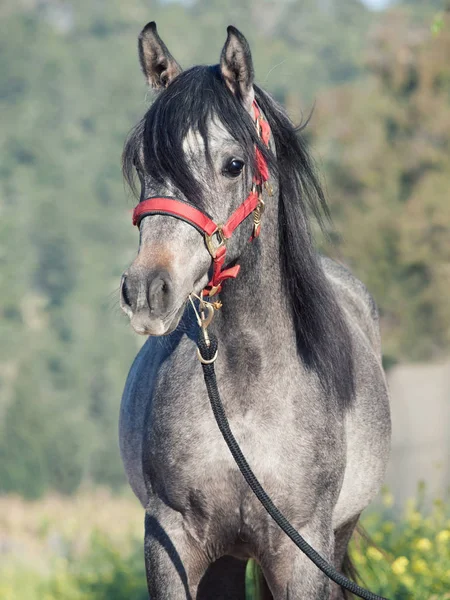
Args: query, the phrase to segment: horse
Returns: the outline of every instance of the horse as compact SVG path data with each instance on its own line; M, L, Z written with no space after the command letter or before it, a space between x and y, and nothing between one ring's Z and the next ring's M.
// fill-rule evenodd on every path
M120 302L135 332L148 337L133 363L126 382L120 412L120 451L129 483L145 510L144 551L149 595L152 600L221 599L245 600L245 563L251 559L263 575L264 597L276 600L335 600L346 597L344 591L326 578L276 526L252 494L232 458L214 421L196 352L198 328L193 298L210 299L216 309L210 327L220 343L215 369L225 409L233 431L250 465L277 506L313 547L339 570L348 560L347 547L360 515L379 491L385 472L390 446L389 398L382 362L377 306L365 287L345 267L317 253L311 222L326 223L329 216L327 203L301 128L295 127L280 104L255 84L252 57L246 38L231 25L217 65L181 69L151 22L141 32L138 43L140 64L148 84L155 89L155 100L125 142L122 171L135 192L140 184L140 202L135 210L135 223L139 225L139 251L121 281ZM242 218L230 236L220 224L202 236L204 223L223 224L239 211ZM218 249L226 250L218 269Z

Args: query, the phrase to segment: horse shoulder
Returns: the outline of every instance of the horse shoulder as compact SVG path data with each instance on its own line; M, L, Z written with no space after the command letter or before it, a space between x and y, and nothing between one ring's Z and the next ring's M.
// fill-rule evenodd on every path
M325 274L329 282L334 290L338 300L352 326L357 326L365 335L378 358L381 358L381 344L379 322L379 316L376 303L364 284L358 279L344 266L327 257L321 257L321 263Z
M144 482L142 464L142 450L143 430L145 419L145 415L152 397L155 377L160 361L160 353L158 349L156 338L149 338L142 347L136 357L130 369L122 397L119 424L119 443L121 455L128 481L134 492L144 506L147 502L147 492Z
M378 312L374 301L365 286L344 267L328 258L321 258L323 269L336 294L339 303L343 309L352 332L352 341L354 345L356 396L353 408L346 415L346 432L347 458L344 478L339 498L334 511L333 519L335 527L341 526L359 514L372 500L379 489L384 477L389 454L390 435L389 397L381 360L381 349Z

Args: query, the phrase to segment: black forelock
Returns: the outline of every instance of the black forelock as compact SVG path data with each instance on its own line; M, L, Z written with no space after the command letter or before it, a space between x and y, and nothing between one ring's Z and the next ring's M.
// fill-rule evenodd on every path
M273 172L278 174L280 192L278 217L280 262L284 289L296 334L297 348L306 367L316 372L326 392L335 392L343 406L349 406L354 395L352 342L343 312L325 275L314 247L309 222L309 214L313 214L322 225L329 215L324 195L304 140L279 104L260 88L255 86L256 100L270 125L276 151L273 155L261 144L251 117L226 85L218 67L196 66L182 73L158 96L147 113L134 129L126 143L123 156L124 176L132 186L135 166L139 167L159 183L170 181L192 204L201 205L202 191L183 150L183 142L190 129L202 135L208 156L208 138L207 125L211 118L217 118L233 138L241 145L246 163L254 167L256 144L266 157Z
M183 143L189 131L199 132L204 141L207 159L210 160L207 126L212 118L216 118L242 147L246 164L253 169L255 156L254 149L256 144L266 153L258 138L254 124L250 116L225 84L218 65L214 66L197 66L183 72L157 97L144 117L130 134L125 146L123 156L123 167L125 178L134 190L133 173L136 166L158 183L169 182L191 202L198 205L201 200L203 191L194 174L183 147Z

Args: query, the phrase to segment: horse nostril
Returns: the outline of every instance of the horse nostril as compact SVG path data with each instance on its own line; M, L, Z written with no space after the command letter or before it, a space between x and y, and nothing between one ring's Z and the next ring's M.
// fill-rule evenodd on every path
M122 284L121 289L121 293L123 304L124 304L129 307L131 307L131 303L127 284L127 280L126 276L123 276Z
M150 311L154 316L161 316L166 313L170 306L172 293L171 292L171 277L167 271L161 271L149 281L148 290L148 303Z

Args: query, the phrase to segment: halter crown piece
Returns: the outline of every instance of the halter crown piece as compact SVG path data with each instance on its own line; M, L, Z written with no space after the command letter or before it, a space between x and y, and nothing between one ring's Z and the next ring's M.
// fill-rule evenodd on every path
M202 295L213 296L221 291L223 280L230 278L236 278L240 269L239 265L224 269L227 249L226 245L235 230L249 215L253 213L254 228L250 241L258 237L260 233L261 223L261 218L264 208L264 203L262 199L262 188L265 184L271 195L271 189L268 183L269 173L267 162L260 150L255 147L256 159L256 171L253 177L252 190L244 201L223 225L215 223L208 215L187 202L175 198L165 197L151 197L139 203L133 211L133 225L139 226L142 219L147 216L154 214L171 216L186 221L204 235L206 246L212 258L213 268L211 280L203 291ZM264 118L255 100L253 106L255 122L258 134L264 145L268 147L271 132L269 124Z

